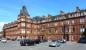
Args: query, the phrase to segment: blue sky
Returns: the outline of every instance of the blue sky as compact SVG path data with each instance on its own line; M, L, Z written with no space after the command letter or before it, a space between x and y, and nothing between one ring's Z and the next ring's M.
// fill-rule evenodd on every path
M38 16L42 16L43 15L47 16L47 14L56 15L58 15L61 9L62 10L66 12L69 12L74 11L76 6L78 6L82 9L85 9L86 7L86 0L0 0L0 30L1 30L4 23L12 22L12 21L16 20L21 8L22 8L23 4L24 5L26 6L29 13L31 17Z

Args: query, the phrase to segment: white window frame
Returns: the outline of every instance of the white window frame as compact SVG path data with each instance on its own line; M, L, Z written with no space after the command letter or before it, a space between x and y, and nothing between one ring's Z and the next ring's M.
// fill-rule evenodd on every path
M24 34L25 34L25 29L21 29L21 33Z
M80 23L84 23L85 21L84 17L83 19L82 17L80 20Z
M24 22L20 24L22 25L20 26L25 27L25 23Z
M72 24L74 24L74 20L72 20Z
M85 30L85 28L80 28L80 32L83 33Z
M21 21L25 21L25 19L23 18L21 18Z

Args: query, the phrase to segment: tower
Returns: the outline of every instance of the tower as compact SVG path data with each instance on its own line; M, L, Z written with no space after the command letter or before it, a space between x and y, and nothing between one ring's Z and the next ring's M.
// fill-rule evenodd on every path
M24 5L20 11L19 15L18 16L18 23L19 33L19 37L22 38L26 38L28 33L26 32L29 32L28 29L29 31L28 26L30 26L30 16L25 6Z

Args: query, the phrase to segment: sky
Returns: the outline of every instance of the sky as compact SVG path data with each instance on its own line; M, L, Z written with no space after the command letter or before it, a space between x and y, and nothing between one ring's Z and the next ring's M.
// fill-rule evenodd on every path
M47 16L49 14L54 15L52 16L57 15L58 15L61 10L65 12L65 13L75 11L75 9L78 5L80 8L81 9L86 9L86 0L0 0L0 31L1 31L4 24L11 22L16 20L20 11L20 9L21 9L23 5L25 5L27 9L29 14L30 14L30 17L41 16Z

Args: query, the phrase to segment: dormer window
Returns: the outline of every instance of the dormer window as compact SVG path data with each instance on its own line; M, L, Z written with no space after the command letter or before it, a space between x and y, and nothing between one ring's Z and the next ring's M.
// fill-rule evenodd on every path
M80 12L80 9L77 5L76 10L76 12Z
M81 12L81 16L85 15L83 14L85 13Z
M84 15L86 15L86 12L84 12Z
M80 16L80 13L77 13L77 16Z
M64 11L60 11L60 15L64 15L65 14Z

